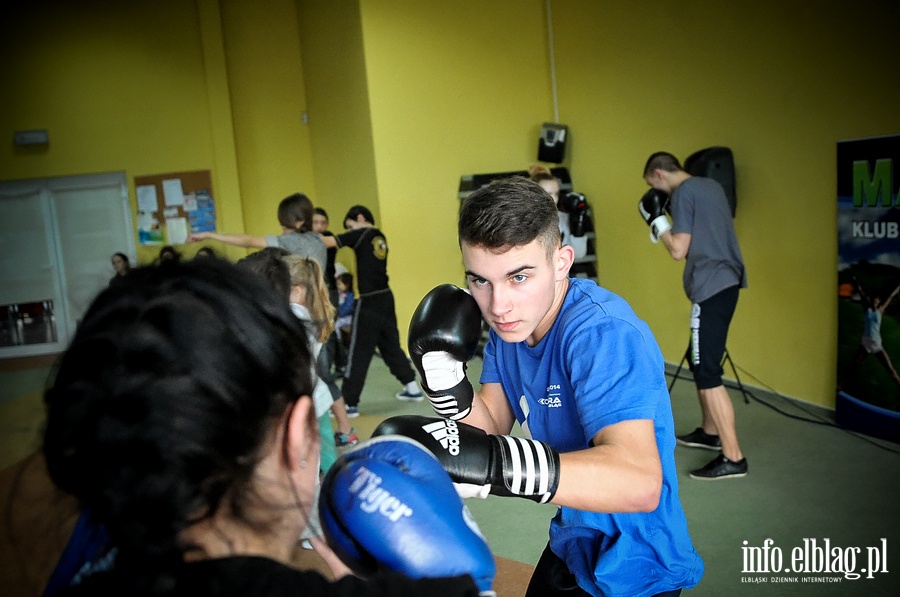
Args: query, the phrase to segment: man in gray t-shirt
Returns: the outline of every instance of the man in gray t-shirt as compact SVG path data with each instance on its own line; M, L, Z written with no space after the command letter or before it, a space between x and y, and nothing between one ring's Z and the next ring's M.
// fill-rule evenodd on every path
M694 377L702 412L702 425L692 432L676 437L680 444L690 447L720 451L719 455L706 465L689 473L694 479L716 479L746 476L749 467L738 442L733 405L722 381L722 362L728 330L737 302L739 290L747 287L747 276L726 196L720 184L712 179L692 176L684 171L676 157L666 152L657 152L650 156L644 168L644 180L652 187L639 202L639 210L651 229L651 240L662 243L674 260L685 260L683 284L686 295L692 303L691 318L691 340L689 365ZM671 210L671 224L665 212L668 206Z
M728 202L721 185L713 179L689 176L672 192L671 208L673 221L672 235L685 234L690 235L683 276L684 291L692 303L700 303L727 288L738 285L742 288L747 287L746 272L735 232Z

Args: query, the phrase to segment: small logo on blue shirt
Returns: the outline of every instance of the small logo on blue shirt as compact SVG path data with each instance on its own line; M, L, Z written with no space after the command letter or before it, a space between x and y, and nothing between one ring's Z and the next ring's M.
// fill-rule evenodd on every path
M552 384L547 386L546 390L547 392L547 397L538 400L539 404L549 408L558 408L563 406L559 397L561 388L560 384Z

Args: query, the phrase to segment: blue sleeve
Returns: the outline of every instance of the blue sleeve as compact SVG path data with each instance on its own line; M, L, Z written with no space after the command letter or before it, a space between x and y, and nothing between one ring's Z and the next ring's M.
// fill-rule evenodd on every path
M60 593L72 586L79 584L82 579L93 573L109 568L117 552L111 548L109 536L102 525L94 521L87 511L83 511L77 520L76 525L42 595L46 597L50 597Z
M501 377L497 367L495 339L492 330L489 334L489 338L483 350L483 363L481 376L479 380L481 384L490 383L501 383Z
M564 348L570 367L569 375L575 395L579 418L588 439L606 427L626 420L655 419L660 399L668 399L662 356L654 339L649 332L619 318L607 317L599 325L586 327L571 335Z
M355 302L353 295L348 293L348 296L339 304L338 311L338 316L352 316Z

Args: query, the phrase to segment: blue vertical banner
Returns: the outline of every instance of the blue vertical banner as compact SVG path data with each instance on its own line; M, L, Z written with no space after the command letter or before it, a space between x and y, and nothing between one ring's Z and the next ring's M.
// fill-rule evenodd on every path
M199 189L194 194L194 202L189 206L188 213L191 233L200 232L216 232L215 206L213 198L208 189Z
M876 437L900 443L900 206L897 201L900 182L900 135L840 141L837 148L838 252L838 344L836 418L839 425Z

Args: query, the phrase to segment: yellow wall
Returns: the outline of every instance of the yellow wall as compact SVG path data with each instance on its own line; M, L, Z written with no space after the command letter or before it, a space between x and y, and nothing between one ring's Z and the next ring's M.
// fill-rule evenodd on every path
M347 207L358 202L372 207L391 244L390 275L397 297L401 336L420 297L438 282L463 282L454 224L460 175L521 169L535 159L540 123L553 120L544 0L460 0L440 3L411 0L276 0L252 3L235 0L168 1L132 3L94 0L76 3L18 3L0 24L0 78L4 83L0 135L9 139L15 129L48 128L50 148L25 151L0 143L0 180L114 171L135 175L199 169L212 169L220 231L277 234L276 204L284 195L301 190L328 209L336 232ZM760 0L752 5L706 0L675 5L664 1L559 0L552 2L560 119L570 127L569 165L577 188L588 196L595 210L601 283L628 299L655 331L668 361L678 363L686 343L688 305L681 289L681 267L650 242L634 206L645 189L640 172L648 153L664 148L682 157L708 145L728 145L735 153L739 202L736 224L748 267L750 288L742 294L728 346L735 362L759 381L785 394L833 406L836 330L836 143L843 139L900 133L896 60L897 2L864 0L847 5Z
M51 139L48 148L14 148L11 142L0 147L0 179L10 180L112 171L126 171L134 201L133 176L208 169L212 172L219 230L278 235L277 202L296 190L315 194L308 135L301 121L305 100L294 0L266 0L256 14L248 3L211 0L125 3L104 0L79 3L24 3L11 8L0 24L0 77L11 96L0 112L0 128L9 139L16 130L47 128ZM156 256L158 247L138 247L139 261L148 262ZM247 253L243 249L227 248L222 250L235 259ZM198 245L180 247L186 256L192 255Z
M135 175L210 168L213 156L209 132L211 123L204 86L195 83L203 69L198 10L191 4L171 1L162 3L163 10L148 10L132 3L105 3L102 10L85 11L57 3L12 7L0 27L0 77L10 101L0 111L0 124L7 142L0 145L0 177L6 180L125 170L130 178ZM14 148L11 141L13 131L34 128L49 129L49 148Z
M363 50L359 7L356 1L340 0L325 2L318 0L298 0L300 35L307 92L310 136L315 150L312 157L317 193L312 199L316 205L324 207L329 214L330 230L336 233L343 232L343 219L349 208L357 204L367 205L380 223L379 201L376 185L375 162ZM355 272L355 263L351 249L340 249L337 258Z
M245 2L238 0L225 0L221 2L230 96L234 118L234 134L240 178L240 196L243 200L243 215L248 233L260 235L282 233L277 218L278 203L287 196L297 192L305 193L314 200L316 196L308 127L303 123L303 114L307 109L298 31L297 10L293 0L265 0L258 2ZM243 232L222 226L222 232Z
M729 342L730 355L752 378L743 380L773 387L782 393L825 405L833 406L836 330L836 257L835 148L838 140L900 132L896 70L897 3L869 0L847 7L766 0L752 5L718 2L669 3L649 0L629 3L570 0L552 3L561 121L571 126L570 168L577 188L590 198L597 218L600 282L629 300L655 331L668 361L679 362L687 342L688 303L681 288L681 266L648 241L646 226L637 216L636 202L646 188L640 174L648 154L666 149L682 157L709 145L727 145L735 151L739 203L736 224L748 267L750 288L742 294ZM400 324L407 322L419 298L438 281L462 281L453 223L459 175L522 168L535 157L539 124L553 118L547 60L545 2L464 0L439 6L408 0L360 0L382 222L391 244L391 281L397 293Z
M673 264L663 250L647 245L645 225L635 216L635 201L646 188L640 176L645 159L654 150L669 150L682 157L709 145L728 145L735 153L738 203L736 225L748 269L750 288L742 293L729 340L729 352L740 366L783 393L833 407L837 334L836 275L836 143L843 139L900 133L895 32L900 15L896 2L818 3L756 1L750 11L744 3L693 2L676 5L659 2L605 3L591 12L592 2L554 2L554 22L559 28L557 49L563 119L573 126L577 147L572 159L573 175L597 208L601 282L626 297L653 328L669 361L678 362L687 342L687 305L680 288L681 265Z
M449 3L422 3L415 0L361 1L366 61L382 225L390 244L390 277L396 298L402 338L419 299L432 287L443 282L464 283L455 229L460 175L524 169L535 159L540 124L552 117L543 15L538 2L532 2L532 10L518 2L480 2L471 0Z

